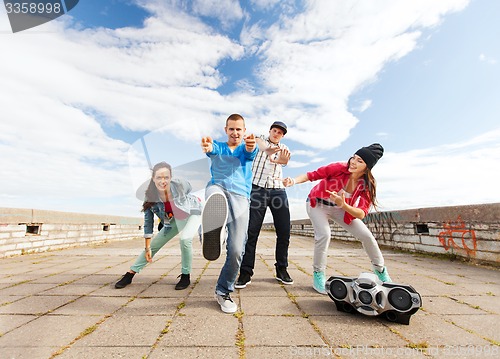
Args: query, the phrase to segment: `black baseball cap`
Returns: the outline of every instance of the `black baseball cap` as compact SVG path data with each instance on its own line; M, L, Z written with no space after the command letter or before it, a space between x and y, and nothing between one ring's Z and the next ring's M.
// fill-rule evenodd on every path
M270 129L274 128L275 127L280 128L283 132L285 135L287 132L287 125L283 122L279 121L275 121L271 126Z

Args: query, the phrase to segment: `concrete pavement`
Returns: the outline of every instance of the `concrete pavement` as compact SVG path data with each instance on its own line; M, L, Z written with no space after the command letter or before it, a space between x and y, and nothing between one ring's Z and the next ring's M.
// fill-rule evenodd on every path
M194 242L194 257L190 288L180 291L174 290L180 270L179 241L174 239L158 253L153 262L134 278L133 283L124 289L116 290L113 285L127 270L143 247L142 239L0 259L0 358L204 358L455 358L500 357L500 333L496 326L500 321L500 277L499 270L435 258L383 250L392 279L397 283L410 284L423 296L423 307L413 316L409 326L388 322L383 319L338 312L330 299L312 290L312 238L294 236L291 241L289 272L295 282L291 287L280 284L274 277L274 232L262 232L259 242L256 272L248 288L234 291L233 297L240 309L235 315L222 313L213 296L216 280L223 262L223 256L213 263L203 259L199 242ZM370 263L361 245L334 241L330 247L328 275L356 276L365 271L370 271Z

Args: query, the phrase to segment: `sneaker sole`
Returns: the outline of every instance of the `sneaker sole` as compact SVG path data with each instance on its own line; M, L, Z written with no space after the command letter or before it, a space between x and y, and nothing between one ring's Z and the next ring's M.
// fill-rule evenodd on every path
M236 308L233 310L229 310L224 308L219 302L217 298L217 295L215 295L215 299L217 303L220 307L221 309L224 313L233 314L237 312L237 305Z
M282 283L286 285L291 285L295 282L292 280L291 282L287 282L281 279L282 278L275 277L276 279L277 280Z
M322 291L314 286L313 285L313 289L317 291L319 293L325 295L327 295L327 292L326 291Z
M246 288L247 285L251 284L251 281L248 282L242 285L235 284L235 289L241 289Z
M190 286L190 282L188 285L184 286L180 286L176 285L175 288L175 290L183 290L189 287Z
M233 310L229 310L225 309L221 306L220 306L222 311L225 313L229 314L233 314L237 312L237 308Z
M202 250L204 258L210 261L214 261L220 257L222 239L221 237L227 221L228 213L228 208L226 199L224 195L220 193L213 193L208 198L202 212Z

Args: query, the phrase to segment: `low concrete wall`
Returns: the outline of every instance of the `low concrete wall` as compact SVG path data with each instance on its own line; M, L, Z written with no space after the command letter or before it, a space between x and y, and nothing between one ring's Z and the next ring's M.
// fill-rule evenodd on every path
M39 252L76 246L80 246L134 238L143 236L143 219L141 218L61 212L31 209L0 208L0 258L8 256Z
M485 262L496 265L500 265L500 203L490 204L431 208L371 213L363 220L372 232L380 245L415 252L446 254L480 262ZM292 221L292 234L308 236L314 236L314 232L309 219L305 220ZM351 241L357 240L335 223L331 223L332 239ZM263 229L274 230L273 224L264 224Z

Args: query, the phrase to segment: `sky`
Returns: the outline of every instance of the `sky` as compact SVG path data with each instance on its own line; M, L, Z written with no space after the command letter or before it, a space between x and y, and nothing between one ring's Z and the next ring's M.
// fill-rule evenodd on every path
M296 176L336 161L345 161L360 147L380 142L386 151L374 169L380 211L500 202L500 189L496 179L500 172L500 2L496 0L246 0L85 0L56 20L13 34L4 6L0 6L0 207L41 209L141 217L141 185L150 178L149 164L165 160L174 166L174 176L189 175L193 167L208 172L208 163L199 145L202 135L225 141L223 127L228 114L239 113L246 118L247 133L266 135L273 120L285 121L289 129L283 141L292 151L291 161L284 169L284 176ZM287 188L293 219L307 218L304 202L312 182ZM191 176L195 193L203 197L204 175Z

